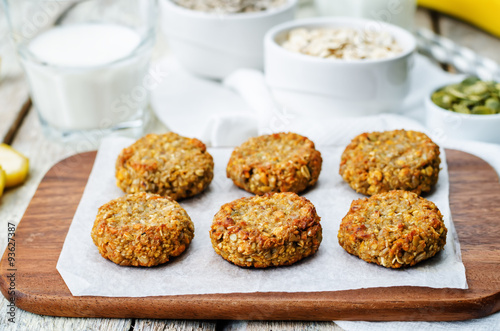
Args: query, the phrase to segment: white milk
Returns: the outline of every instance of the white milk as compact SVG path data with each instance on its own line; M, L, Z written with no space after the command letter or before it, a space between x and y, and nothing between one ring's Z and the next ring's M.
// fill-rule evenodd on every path
M87 23L59 26L42 33L23 47L22 61L25 68L35 106L43 119L51 126L61 130L77 130L104 129L131 119L146 108L148 101L147 91L142 88L143 93L134 93L141 85L149 67L150 48L142 47L137 51L141 41L140 35L128 27L112 24Z
M316 6L319 13L324 16L342 16L355 17L381 21L399 26L411 31L414 26L414 19L416 8L416 0L316 0Z

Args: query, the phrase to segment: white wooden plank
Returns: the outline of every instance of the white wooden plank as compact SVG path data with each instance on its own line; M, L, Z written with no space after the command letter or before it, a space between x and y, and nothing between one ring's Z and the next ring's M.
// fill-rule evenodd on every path
M418 28L425 28L431 30L432 30L432 21L428 10L420 7L418 7L416 12L415 21L415 27Z
M0 142L5 141L11 131L11 129L18 121L23 104L28 100L28 88L23 76L21 67L17 61L17 56L13 46L10 41L7 21L4 17L3 6L0 5Z
M469 24L447 16L441 15L439 21L441 35L451 39L460 45L467 47L479 54L500 63L500 39L485 32Z
M282 321L237 321L227 322L227 323L223 328L224 331L259 331L263 330L282 331L339 331L344 330L332 322L304 322Z
M216 330L216 323L207 321L198 321L176 320L160 320L145 319L141 320L136 320L134 327L134 330L149 331L187 331Z
M4 78L0 82L0 142L8 142L13 134L13 129L18 123L25 113L23 106L27 101L29 97L28 92L24 78L21 74L17 76L12 76Z
M74 331L81 330L124 331L129 331L133 322L131 319L112 319L90 318L70 318L43 316L34 314L18 309L15 312L14 323L8 321L9 316L7 308L8 302L5 298L0 304L0 330L33 331L56 331L63 330Z

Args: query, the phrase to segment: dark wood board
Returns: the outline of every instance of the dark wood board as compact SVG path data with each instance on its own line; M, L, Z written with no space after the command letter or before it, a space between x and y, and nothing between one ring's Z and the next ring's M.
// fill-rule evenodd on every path
M73 156L60 162L49 171L41 183L16 231L15 238L16 255L15 268L16 306L36 314L75 317L156 318L167 319L296 320L369 320L374 321L405 320L449 321L483 317L500 310L500 183L494 170L480 158L458 151L448 150L447 155L451 185L450 190L450 203L453 217L459 236L469 286L468 290L409 287L376 288L333 292L297 293L267 293L196 295L131 298L97 297L73 297L56 269L57 261L73 216L82 194L95 158L95 151ZM0 285L3 295L8 298L9 278L7 249L0 263Z

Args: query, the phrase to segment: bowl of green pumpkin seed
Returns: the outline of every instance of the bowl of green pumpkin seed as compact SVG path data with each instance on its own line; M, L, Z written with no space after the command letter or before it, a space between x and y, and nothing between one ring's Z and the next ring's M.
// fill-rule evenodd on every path
M500 83L492 81L484 81L474 77L469 77L460 82L444 86L433 91L430 96L425 100L426 106L426 124L433 134L443 138L460 139L466 139L500 144Z

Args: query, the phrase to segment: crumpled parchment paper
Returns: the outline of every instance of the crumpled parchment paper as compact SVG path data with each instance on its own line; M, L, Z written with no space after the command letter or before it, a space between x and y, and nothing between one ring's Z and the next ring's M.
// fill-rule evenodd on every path
M467 288L464 265L461 260L460 248L455 229L450 217L449 200L449 181L444 153L439 180L435 190L425 197L436 203L444 215L448 233L446 248L433 258L408 269L394 270L367 263L345 252L338 244L337 233L341 219L348 211L352 200L362 197L351 189L342 179L338 173L341 153L346 146L319 146L323 159L323 168L317 185L303 194L315 205L323 228L323 242L315 255L288 267L261 269L247 269L238 267L224 260L213 251L209 236L209 229L214 215L224 203L250 194L236 187L225 175L225 170L232 148L214 148L209 150L215 160L215 174L213 182L203 194L180 202L195 223L195 237L190 246L181 256L161 266L149 268L119 266L101 257L91 238L90 234L98 207L111 200L124 194L115 184L114 170L115 160L121 149L134 142L130 139L113 137L103 141L82 198L66 238L57 267L73 296L85 296L143 297L148 296L245 292L290 292L331 291L378 287L403 286L423 286L437 288Z

